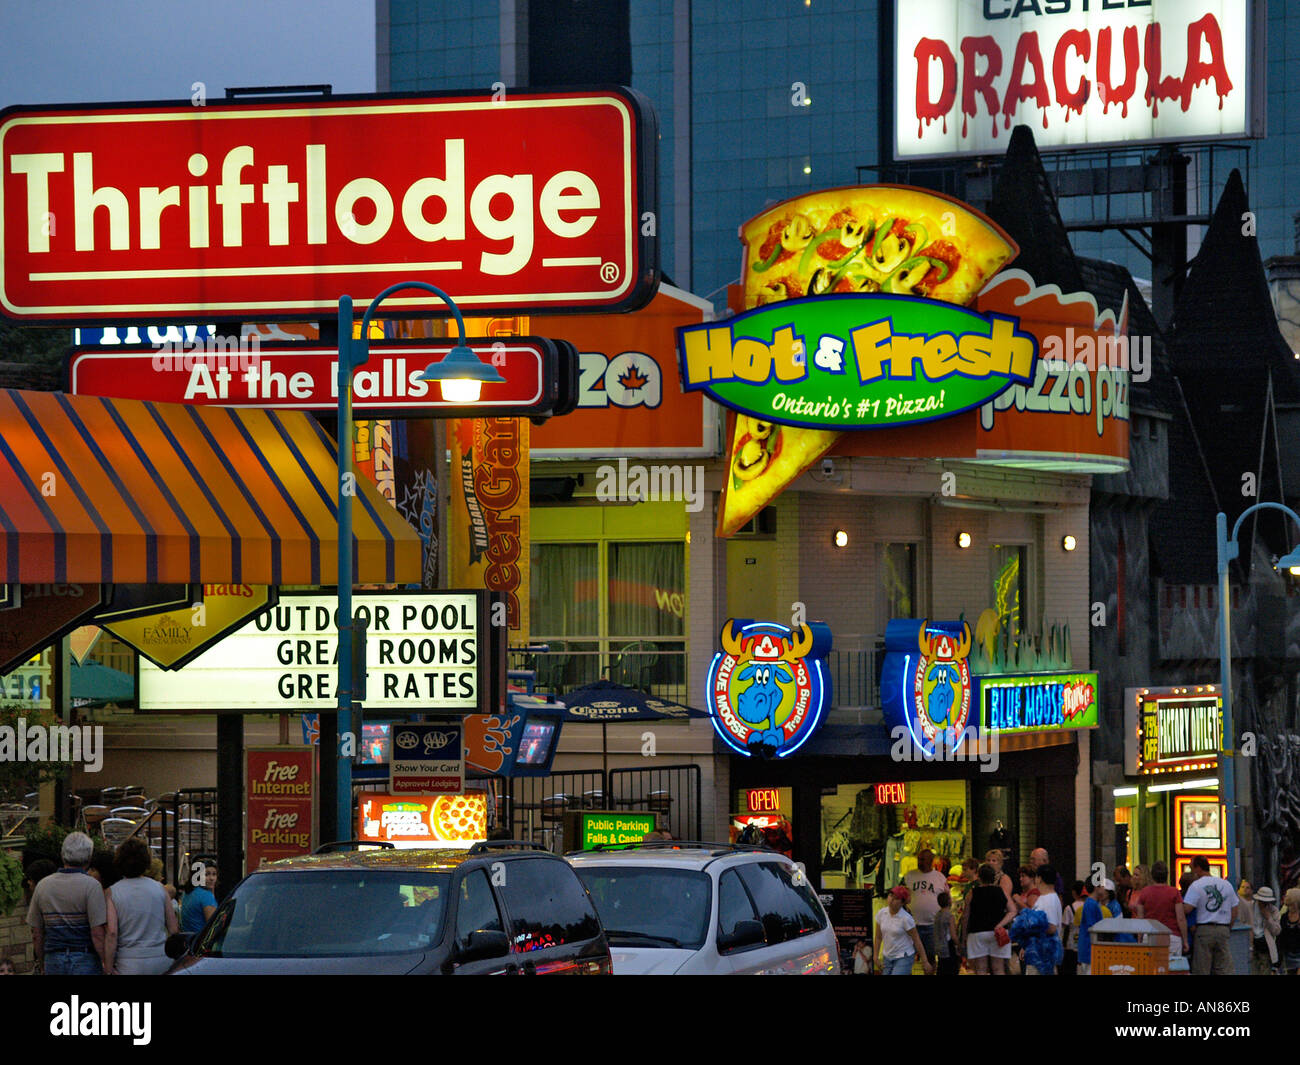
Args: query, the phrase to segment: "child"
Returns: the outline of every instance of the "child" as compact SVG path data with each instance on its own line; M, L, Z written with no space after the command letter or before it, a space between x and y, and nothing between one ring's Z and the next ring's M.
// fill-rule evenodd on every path
M1085 883L1081 880L1076 880L1072 886L1072 901L1064 910L1062 923L1064 938L1064 957L1061 968L1061 975L1076 975L1079 926L1085 894Z
M937 901L940 908L935 919L933 932L938 975L959 975L960 959L956 943L956 929L952 914L950 894L946 891L938 894Z

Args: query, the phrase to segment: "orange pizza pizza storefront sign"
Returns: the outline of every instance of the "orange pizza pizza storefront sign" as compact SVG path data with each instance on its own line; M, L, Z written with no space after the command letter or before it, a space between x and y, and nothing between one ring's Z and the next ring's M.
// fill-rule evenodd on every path
M390 842L399 848L408 848L467 844L485 839L487 835L487 794L482 792L468 792L462 795L434 796L398 796L377 792L365 792L358 803L358 839L379 842Z

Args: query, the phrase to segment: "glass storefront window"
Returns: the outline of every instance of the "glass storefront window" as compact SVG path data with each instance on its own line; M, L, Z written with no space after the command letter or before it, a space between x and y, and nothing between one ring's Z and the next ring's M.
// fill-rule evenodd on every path
M993 544L992 549L992 602L1004 630L1012 634L1024 632L1028 625L1027 559L1028 549L1023 545L1009 545Z
M902 876L917 868L916 855L923 849L932 850L938 867L943 859L954 871L970 852L969 797L965 781L931 781L908 783L838 785L834 794L824 794L821 801L822 888L829 889L891 888L899 883Z

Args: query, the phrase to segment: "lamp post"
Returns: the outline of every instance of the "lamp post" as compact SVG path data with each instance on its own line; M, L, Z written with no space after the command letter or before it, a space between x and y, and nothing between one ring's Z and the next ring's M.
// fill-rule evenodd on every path
M1218 764L1219 792L1225 811L1223 828L1229 880L1236 881L1240 873L1235 826L1237 809L1234 759L1236 740L1232 714L1230 604L1229 564L1239 556L1238 534L1245 519L1254 512L1266 509L1280 510L1300 526L1300 515L1281 503L1263 502L1248 507L1236 520L1229 538L1226 515L1220 511L1216 518L1217 552L1221 618L1219 638L1223 742ZM1275 569L1287 569L1300 576L1300 547L1278 560Z
M353 465L352 377L356 369L369 360L369 325L382 301L394 293L406 289L421 289L441 299L452 312L458 326L458 342L441 362L428 366L420 380L441 382L445 401L462 403L476 401L482 383L505 381L493 366L485 364L465 345L465 327L461 312L449 295L437 287L421 281L402 281L389 286L373 299L362 316L358 339L352 336L353 302L350 296L340 296L338 310L338 506L338 574L336 622L338 633L338 667L339 681L337 711L340 737L344 734L343 722L351 718L354 700L353 651L354 628L352 606L353 567L352 562L352 500L357 491ZM337 815L336 834L341 838L349 837L351 820L351 758L338 754L335 762ZM354 738L354 747L360 744L360 736ZM322 751L322 772L326 767Z

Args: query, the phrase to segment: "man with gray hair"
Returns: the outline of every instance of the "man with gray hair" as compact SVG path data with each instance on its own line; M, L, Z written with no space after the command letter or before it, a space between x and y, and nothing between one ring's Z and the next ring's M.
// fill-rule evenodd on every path
M35 957L46 975L104 975L105 932L107 921L107 909L103 886L87 872L93 853L93 842L84 832L71 832L62 844L63 868L41 880L34 890L26 921L32 927Z

